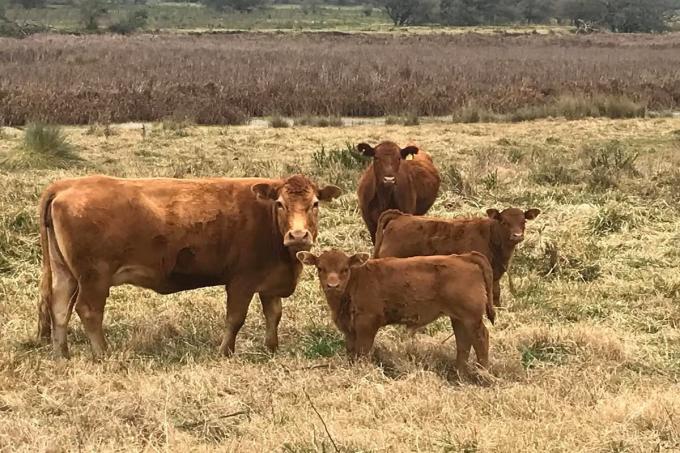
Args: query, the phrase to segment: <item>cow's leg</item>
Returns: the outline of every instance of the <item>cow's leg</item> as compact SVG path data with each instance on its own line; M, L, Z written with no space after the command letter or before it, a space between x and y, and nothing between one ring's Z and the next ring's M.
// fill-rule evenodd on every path
M81 282L75 308L81 320L83 327L91 345L92 353L95 359L101 358L105 354L107 346L103 330L103 320L105 303L108 296L108 288L106 285L89 282L85 283Z
M235 351L235 339L240 329L243 325L247 314L249 305L254 295L254 291L237 285L231 285L227 290L226 315L226 326L223 341L220 347L220 353L226 356L231 356Z
M493 285L493 295L494 305L498 307L502 306L501 305L500 296L501 295L500 280L494 280Z
M468 361L472 344L472 341L464 324L461 320L456 320L452 318L451 320L456 341L456 366L459 372L466 372L468 368Z
M78 291L78 282L67 267L62 263L56 261L52 263L52 296L51 300L52 338L53 348L55 356L59 358L69 358L67 339L67 329L70 318Z
M355 328L354 353L355 356L364 356L368 354L373 346L374 342L379 326L371 320L364 320L356 323Z
M261 294L259 294L266 323L266 329L265 344L269 351L274 352L278 349L278 327L282 314L282 309L281 298L268 296Z
M489 346L489 334L487 329L482 320L480 320L476 326L471 326L472 332L472 342L476 355L478 364L484 368L488 368Z

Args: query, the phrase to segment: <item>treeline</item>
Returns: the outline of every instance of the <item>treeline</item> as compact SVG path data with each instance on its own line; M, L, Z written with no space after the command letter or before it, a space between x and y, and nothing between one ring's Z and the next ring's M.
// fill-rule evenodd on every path
M577 24L580 21L605 27L614 32L652 32L665 30L669 23L680 13L680 0L377 0L396 25L415 25L429 23L464 26L485 25L499 25L515 23L541 24L553 21Z

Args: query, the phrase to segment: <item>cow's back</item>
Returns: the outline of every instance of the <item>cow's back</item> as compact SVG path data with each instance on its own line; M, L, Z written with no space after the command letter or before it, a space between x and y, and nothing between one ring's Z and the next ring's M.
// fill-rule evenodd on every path
M416 206L414 214L419 215L425 215L436 199L439 192L440 182L441 182L439 173L434 165L430 155L422 151L414 155L413 159L405 161L404 164L410 174L410 179L412 183L412 190L414 190L416 195Z
M475 251L484 255L491 261L490 233L491 221L487 219L458 219L448 220L429 217L409 216L405 215L394 218L387 224L382 232L382 239L374 256L381 258L388 257L402 257L461 254Z
M166 293L225 283L240 268L256 265L261 260L272 234L267 208L257 201L250 187L262 179L215 179L193 180L158 179L122 179L100 176L58 181L46 190L52 194L51 214L54 231L62 254L75 274L98 273L100 277L108 275L110 285L129 283Z

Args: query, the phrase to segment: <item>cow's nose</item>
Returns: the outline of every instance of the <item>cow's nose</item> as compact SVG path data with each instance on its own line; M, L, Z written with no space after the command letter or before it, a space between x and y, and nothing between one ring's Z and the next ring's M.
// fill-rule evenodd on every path
M383 178L383 182L386 184L395 184L396 180L396 177L392 176L388 177L387 176Z
M524 234L522 233L513 233L511 236L512 240L518 242L523 240L524 236Z
M328 281L327 283L327 287L333 289L334 289L338 288L339 284L339 282L337 281Z
M311 233L307 230L289 230L284 239L284 245L312 245L312 238Z

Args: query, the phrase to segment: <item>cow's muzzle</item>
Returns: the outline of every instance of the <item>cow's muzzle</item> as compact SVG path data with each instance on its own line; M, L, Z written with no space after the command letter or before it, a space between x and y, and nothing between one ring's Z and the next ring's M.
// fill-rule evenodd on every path
M387 176L383 177L383 184L387 186L397 185L396 184L396 177L392 176Z
M309 230L289 230L286 234L283 242L285 246L296 251L309 251L313 244L313 239L311 234Z
M516 244L522 242L524 239L524 234L520 233L513 233L510 238L511 242L515 243Z

